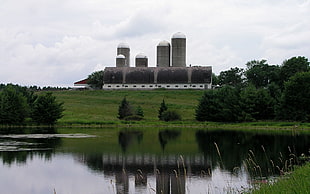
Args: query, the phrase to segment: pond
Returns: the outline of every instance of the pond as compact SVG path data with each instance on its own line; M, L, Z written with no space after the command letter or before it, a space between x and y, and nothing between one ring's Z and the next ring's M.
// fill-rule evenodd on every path
M0 158L2 162L0 166L0 183L1 193L12 194L72 193L76 194L123 193L169 193L173 194L180 193L240 193L251 188L258 182L272 181L275 177L289 169L294 164L299 163L298 156L309 151L309 135L302 135L286 133L265 133L224 130L193 129L183 128L159 128L131 129L121 128L117 129L95 128L61 128L57 129L16 130L8 129L0 133Z

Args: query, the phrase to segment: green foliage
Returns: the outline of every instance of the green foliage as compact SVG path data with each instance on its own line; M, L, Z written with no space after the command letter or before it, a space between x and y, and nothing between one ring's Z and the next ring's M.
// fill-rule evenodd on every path
M221 85L227 85L236 87L238 86L242 86L244 79L243 81L243 76L244 72L243 69L241 69L237 67L233 68L230 68L232 69L226 71L222 71L218 77L218 84Z
M289 59L284 61L281 67L280 76L282 83L283 83L288 80L291 77L297 73L300 72L306 72L310 70L310 64L307 58L305 57L297 56L299 57L293 57Z
M26 97L14 86L12 85L7 85L0 93L0 124L22 124L27 116L28 116L29 110L29 106L28 106Z
M132 115L125 117L124 120L129 121L138 121L143 120L143 117L138 115Z
M38 96L36 100L34 101L31 115L32 120L38 124L45 124L50 125L55 124L55 122L63 116L62 112L64 111L63 104L62 102L60 103L56 101L56 97L51 94L53 93L49 92L44 95L42 95Z
M260 186L257 190L253 190L249 193L256 194L267 194L265 193L272 194L276 194L281 193L286 194L291 193L302 194L309 193L310 183L310 163L307 163L306 165L299 167L290 174L286 175L285 177L281 177L273 184L269 183L260 185Z
M277 110L277 115L278 119L292 120L305 121L310 121L310 72L301 72L303 73L298 73L289 79L289 81L285 83L285 88L283 92L282 98L280 102L280 105Z
M242 110L244 111L245 115L245 120L258 120L273 119L274 117L274 110L275 102L273 98L270 95L267 89L261 88L256 89L254 86L250 85L242 90L240 94L240 103L242 103Z
M210 90L206 91L202 98L200 100L198 105L196 109L196 120L201 121L208 121L231 122L242 121L242 110L240 105L238 89L227 86L215 90Z
M158 112L158 118L161 120L163 120L162 117L163 112L167 110L168 108L165 103L165 100L163 99L161 104L160 107L159 111Z
M90 75L88 76L87 81L88 79L87 84L89 84L91 88L97 89L101 89L103 85L103 71L98 71L94 72Z
M140 116L142 119L144 117L144 113L142 108L140 105L136 108L135 113L135 115Z
M128 101L127 102L126 97L124 97L120 105L119 106L118 113L118 117L119 119L123 119L129 116L132 116L133 115L132 108Z
M266 60L256 61L258 60L254 60L252 61L251 61L246 64L247 68L246 72L245 70L245 74L247 81L247 83L250 84L254 85L256 88L265 87L274 82L278 83L279 81L279 73L280 69L278 66L268 65Z
M182 120L181 116L177 111L173 110L167 110L163 112L161 118L161 120L168 122L169 121L178 121Z

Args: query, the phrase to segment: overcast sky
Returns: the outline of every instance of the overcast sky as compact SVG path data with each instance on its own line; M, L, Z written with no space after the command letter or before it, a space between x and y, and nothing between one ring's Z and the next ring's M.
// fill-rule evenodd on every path
M304 56L310 59L310 0L226 0L220 1L212 0L73 0L0 0L0 83L13 83L25 86L35 85L40 86L73 86L74 82L85 78L93 72L108 66L115 66L116 49L119 42L127 42L131 49L131 63L133 67L135 55L141 52L145 53L149 58L149 66L156 66L156 46L162 40L170 40L172 35L177 32L183 32L187 38L187 64L207 66L212 66L214 74L237 66L244 69L247 61L266 59L269 64L281 64L286 59L296 56Z

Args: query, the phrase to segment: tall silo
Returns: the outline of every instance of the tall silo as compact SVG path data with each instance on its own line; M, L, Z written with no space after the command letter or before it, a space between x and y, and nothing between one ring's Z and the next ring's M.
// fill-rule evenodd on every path
M157 67L169 67L170 65L170 43L167 41L164 40L160 42L157 46Z
M126 59L124 55L122 54L120 54L116 56L116 67L125 67L126 63Z
M179 32L178 32L173 35L171 40L172 46L172 66L175 67L186 67L186 37L183 33Z
M136 55L135 59L136 67L148 67L148 59L146 55L142 53L141 53L137 55Z
M130 67L130 48L128 44L126 43L120 43L117 48L117 55L120 55L121 54L125 56L125 65L126 67Z

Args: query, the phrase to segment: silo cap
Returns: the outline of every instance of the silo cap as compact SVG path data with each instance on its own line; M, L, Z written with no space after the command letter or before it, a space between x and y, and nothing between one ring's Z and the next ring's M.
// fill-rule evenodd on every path
M129 45L128 44L123 42L124 43L120 43L118 46L118 48L129 48Z
M179 32L178 32L174 34L173 34L172 38L174 39L175 38L185 39L186 37L183 33Z
M144 53L140 53L136 55L136 58L147 58L147 57Z
M125 56L121 54L120 54L115 57L118 59L125 59Z
M160 46L170 46L170 43L168 41L164 40L162 41L157 45Z

